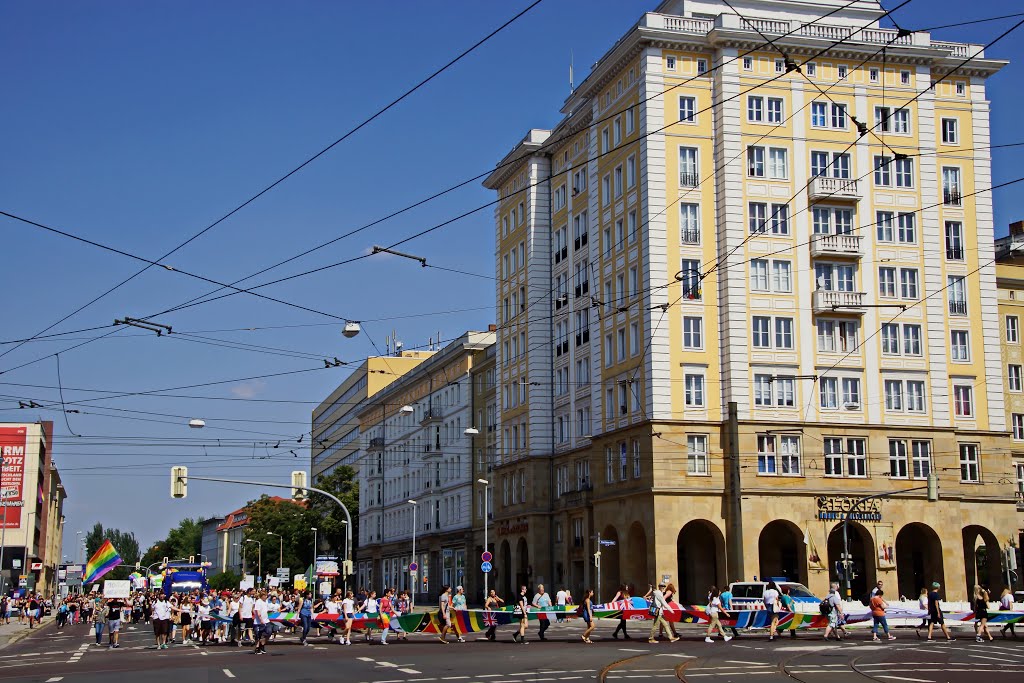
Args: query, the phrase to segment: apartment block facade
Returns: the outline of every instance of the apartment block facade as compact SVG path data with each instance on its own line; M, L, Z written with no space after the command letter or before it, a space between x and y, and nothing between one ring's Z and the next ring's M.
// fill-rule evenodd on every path
M676 582L685 601L701 601L709 585L761 576L788 576L820 592L843 570L841 520L853 509L849 540L855 593L881 579L907 596L937 579L958 599L976 582L1001 583L1001 548L1017 536L993 247L989 113L984 83L1006 63L985 57L981 46L934 41L928 33L879 28L883 12L878 2L745 0L733 11L719 0L665 0L631 27L565 102L554 130L529 130L484 183L501 198L496 208L496 449L493 462L496 587L509 596L521 583L598 588L602 598L624 582L642 589L662 578ZM929 503L925 489L929 475L937 475L941 500ZM878 492L892 496L863 506L857 500Z

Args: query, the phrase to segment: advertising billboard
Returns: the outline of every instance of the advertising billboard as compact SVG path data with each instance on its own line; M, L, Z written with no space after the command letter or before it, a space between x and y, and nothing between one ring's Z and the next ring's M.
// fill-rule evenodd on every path
M0 454L3 458L2 474L0 474L0 507L0 527L11 529L20 528L24 501L24 482L27 436L25 427L0 427Z

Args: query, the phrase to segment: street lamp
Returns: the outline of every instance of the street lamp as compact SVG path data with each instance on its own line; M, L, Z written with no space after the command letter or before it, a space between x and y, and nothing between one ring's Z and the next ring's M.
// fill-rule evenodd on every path
M253 539L247 539L243 542L248 543L256 543L258 546L258 576L262 577L262 544L260 541Z
M484 486L483 498L484 536L484 553L488 552L489 548L488 543L488 503L489 483L488 479L478 478L476 482ZM488 582L489 572L483 572L484 586L484 599L485 603L489 594L488 587Z
M416 563L416 524L417 508L418 504L416 500L410 499L406 502L412 506L412 562ZM418 573L411 576L412 580L412 590L410 594L410 608L414 607L417 584Z
M267 531L266 534L267 535L275 536L279 538L279 561L278 570L283 566L283 536L279 534L273 532Z

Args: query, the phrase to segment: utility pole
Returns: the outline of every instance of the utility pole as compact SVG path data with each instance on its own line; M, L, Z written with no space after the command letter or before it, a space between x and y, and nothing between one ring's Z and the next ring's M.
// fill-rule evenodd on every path
M727 580L745 580L743 541L742 487L738 421L738 406L736 402L728 402L725 440L723 455L727 462L728 477L726 514L727 518Z

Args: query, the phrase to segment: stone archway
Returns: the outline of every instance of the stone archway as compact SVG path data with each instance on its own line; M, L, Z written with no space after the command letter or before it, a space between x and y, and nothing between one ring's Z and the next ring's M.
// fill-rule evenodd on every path
M849 550L852 561L851 598L858 599L876 583L876 560L875 545L870 533L862 524L850 521L848 525ZM844 553L843 523L839 523L833 528L828 537L827 550L829 561L829 571L834 580L839 582L841 587L845 588L845 581L838 576L837 563L841 561Z
M648 583L658 583L648 574L647 540L645 530L639 522L634 522L628 531L627 540L627 545L624 562L623 580L640 589L645 588Z
M962 530L967 599L972 597L975 584L979 584L988 589L997 597L1006 581L1002 569L1002 552L1000 544L994 534L986 528L978 525L969 525Z
M807 584L807 553L802 530L795 524L787 520L774 520L763 528L759 537L759 576L763 581L773 577L786 577L787 580Z
M531 580L532 576L532 568L530 564L528 547L526 539L521 537L517 544L517 551L516 580L512 596L519 596L519 591L521 586L527 586L529 592L532 588Z
M679 604L705 604L708 590L712 585L721 586L726 584L724 552L724 538L721 532L712 522L705 520L694 520L684 525L677 536L678 600Z
M609 525L602 530L600 540L603 545L599 548L601 553L600 564L600 583L601 595L605 599L609 599L614 596L616 592L624 581L621 573L620 556L620 541L617 530L613 526Z
M895 538L895 555L897 572L898 596L888 596L894 599L900 595L904 596L911 600L915 599L920 593L921 588L930 587L933 581L944 585L944 573L941 542L936 532L926 524L914 522L903 526Z
M512 557L510 543L506 540L500 544L499 563L500 570L494 582L494 586L499 596L506 600L514 600L514 596L518 594L518 587L513 587L512 583L514 576L512 569Z

